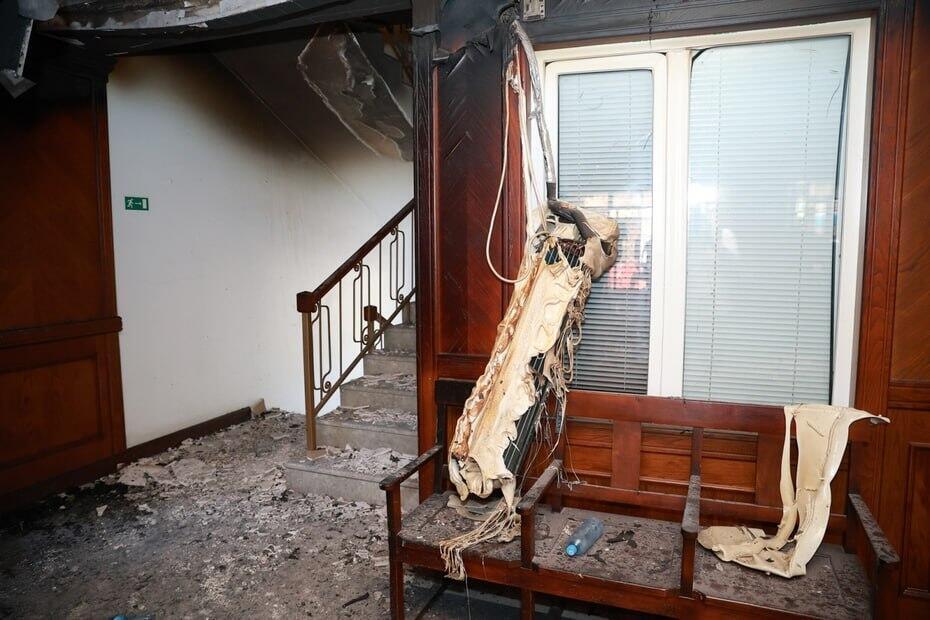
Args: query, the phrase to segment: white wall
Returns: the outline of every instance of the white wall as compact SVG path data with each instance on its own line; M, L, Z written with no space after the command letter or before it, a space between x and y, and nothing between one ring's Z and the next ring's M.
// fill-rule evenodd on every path
M111 171L118 306L125 327L120 338L127 444L131 446L264 399L267 405L303 412L300 327L294 294L314 288L412 195L412 172L394 186L383 201L360 199L361 191L348 189L332 165L324 165L261 106L210 56L122 58L110 78L108 93ZM147 196L150 200L150 212L125 211L123 196ZM396 161L383 164L396 171Z

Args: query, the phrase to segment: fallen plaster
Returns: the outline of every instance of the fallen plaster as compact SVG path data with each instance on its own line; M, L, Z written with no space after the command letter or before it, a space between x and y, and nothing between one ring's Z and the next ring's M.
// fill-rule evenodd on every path
M386 517L383 508L323 496L294 494L286 489L283 464L304 456L304 417L274 411L263 417L129 465L120 471L72 493L56 496L27 510L0 518L0 618L109 618L119 614L165 617L347 617L378 618L388 616ZM409 574L410 605L423 604L434 582ZM394 466L390 453L364 455L359 463L369 459Z

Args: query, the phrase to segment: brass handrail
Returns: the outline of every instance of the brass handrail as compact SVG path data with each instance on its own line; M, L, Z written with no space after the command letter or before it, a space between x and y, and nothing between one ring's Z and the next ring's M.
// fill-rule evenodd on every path
M307 445L308 452L316 449L316 417L367 353L381 340L385 330L410 303L415 294L415 239L414 202L410 201L314 290L297 293L297 310L301 313ZM352 349L357 343L358 351L345 353L344 327L348 319ZM351 312L343 305L343 285L347 278L351 291ZM407 259L408 235L411 260L410 277L408 281ZM377 276L377 296L373 298L373 267ZM387 273L383 259L386 239L387 243ZM338 368L338 377L329 378ZM387 280L386 297L384 286L385 275ZM385 310L391 310L385 318Z

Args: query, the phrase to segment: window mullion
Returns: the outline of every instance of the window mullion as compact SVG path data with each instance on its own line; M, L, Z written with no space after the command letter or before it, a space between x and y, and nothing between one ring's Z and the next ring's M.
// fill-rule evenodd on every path
M664 241L664 284L661 296L663 303L660 308L653 308L660 336L652 359L656 360L657 372L649 377L656 380L655 387L650 382L650 393L661 396L677 397L682 395L684 339L688 170L688 125L690 86L691 49L678 49L667 52L668 81L667 124L667 163Z

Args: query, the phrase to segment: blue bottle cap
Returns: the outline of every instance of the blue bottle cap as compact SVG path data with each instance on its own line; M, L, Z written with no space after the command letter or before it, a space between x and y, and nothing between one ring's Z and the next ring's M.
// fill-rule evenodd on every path
M571 557L575 556L577 552L577 548L575 544L569 544L566 548L566 554Z

